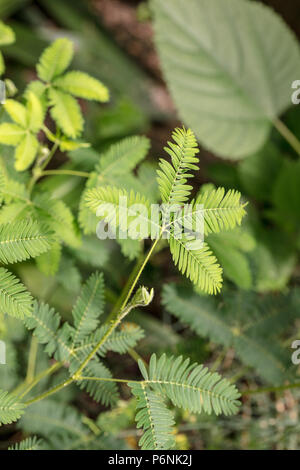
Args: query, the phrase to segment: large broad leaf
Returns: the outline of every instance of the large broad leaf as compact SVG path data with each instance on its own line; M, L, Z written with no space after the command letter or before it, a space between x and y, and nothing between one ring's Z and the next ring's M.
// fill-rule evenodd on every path
M164 72L180 115L185 122L195 131L200 141L208 148L220 156L235 159L244 157L258 150L267 139L273 120L291 104L291 85L295 78L300 76L300 56L298 44L292 34L278 16L270 9L261 4L247 0L168 0L153 0L155 20L156 41Z

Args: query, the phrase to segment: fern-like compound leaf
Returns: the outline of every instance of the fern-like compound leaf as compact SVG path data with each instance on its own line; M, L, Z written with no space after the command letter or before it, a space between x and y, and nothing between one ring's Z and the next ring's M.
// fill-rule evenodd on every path
M32 298L28 291L27 291L25 287L15 276L5 269L0 267L0 312L22 319L31 314L32 310Z
M169 147L165 147L165 151L171 156L172 164L170 164L166 159L161 159L159 164L160 168L157 172L158 174L158 182L162 201L167 204L182 204L188 200L192 187L187 184L188 179L194 176L189 172L193 170L198 170L198 165L199 159L195 156L198 152L197 142L193 133L190 129L186 130L177 128L172 135L174 142L168 142Z
M271 301L264 300L261 296L246 293L224 296L221 302L214 298L202 297L190 290L176 289L174 285L168 285L163 288L163 303L168 311L190 327L195 333L227 348L233 347L238 358L246 365L254 368L262 378L272 384L283 383L288 377L288 367L290 359L287 351L281 347L278 340L274 341L273 334L281 332L285 325L291 323L297 310L293 303L292 297L288 296L281 298L277 296Z
M99 162L96 166L95 170L98 176L98 182L101 183L102 181L109 183L109 178L119 175L126 175L132 170L146 157L150 144L149 139L142 136L134 136L125 138L119 142L112 145L109 148L104 154L100 156Z
M85 427L82 422L82 418L79 412L74 408L58 401L49 399L45 399L30 406L18 424L23 430L29 433L35 433L47 438L54 434L60 435L67 434L78 438L84 435Z
M99 349L97 354L104 358L108 351L112 351L121 354L125 354L130 348L134 348L137 344L144 336L144 331L138 326L132 323L124 323L121 328L121 329L113 332ZM92 334L84 341L79 345L74 348L75 353L83 352L86 356L89 354L104 336L107 332L109 327L104 325L94 333Z
M17 220L23 220L27 217L30 216L30 208L23 202L15 202L17 203L12 203L8 205L4 205L0 210L0 225L2 225L14 222Z
M52 198L50 193L42 193L44 194L39 194L33 198L33 205L37 218L42 221L51 228L59 239L71 247L77 248L81 242L72 212L69 208L63 201Z
M48 251L42 254L36 258L36 263L38 268L41 272L47 276L53 276L57 273L61 259L62 246L59 242L55 242ZM1 211L0 213L0 222L1 220Z
M225 188L217 188L219 189L208 190L203 193L200 193L195 202L196 207L194 215L197 215L197 210L200 216L203 215L204 221L204 234L207 235L210 233L217 233L221 231L234 229L236 226L241 224L242 219L246 213L244 208L245 206L240 201L241 195L238 191L232 190L225 192ZM203 208L197 208L197 205L203 205Z
M5 203L9 204L14 201L21 202L21 201L29 205L30 205L30 201L28 192L24 184L9 178L5 178L4 181L5 182L4 186L2 190L2 196Z
M59 345L58 341L59 339L58 334L58 330L61 322L61 318L59 314L55 312L55 310L45 303L34 301L33 310L31 316L26 318L24 321L25 325L29 330L33 330L34 335L35 335L40 343L46 346L45 351L51 357L57 349Z
M15 444L7 449L10 450L25 451L42 450L43 448L43 440L39 439L35 436L24 439L20 442Z
M162 396L152 391L143 383L129 383L129 385L133 394L137 400L137 412L136 416L137 428L143 428L144 433L139 442L142 450L165 450L172 449L175 445L175 440L173 434L173 429L174 421L172 413L167 407L163 400Z
M116 352L120 354L125 354L130 348L134 348L137 344L144 336L144 331L138 326L132 323L127 322L122 325L120 330L115 331L111 334L107 340L99 350L99 354L105 356L108 351L112 351ZM103 334L104 332L104 327L103 328Z
M96 216L87 207L85 203L86 194L88 190L99 186L112 185L124 189L133 189L144 194L145 183L137 188L135 188L137 179L130 173L146 156L150 145L149 141L146 137L138 136L134 136L125 138L109 147L108 150L99 156L99 161L95 167L95 171L91 173L90 177L87 182L85 191L83 191L81 198L79 216L79 221L84 233L95 233L98 220ZM134 257L139 253L139 244L131 240L122 240L121 248L125 256ZM97 159L98 154L93 157Z
M190 290L187 291L176 289L175 285L171 284L169 285L164 285L162 297L162 302L166 309L182 321L182 323L190 326L192 330L204 337L209 337L212 341L228 347L232 344L234 334L232 330L231 325L225 312L219 312L218 303L214 297L200 296L194 293Z
M19 402L17 396L9 393L3 390L0 390L0 426L3 424L10 424L18 420L22 416L25 405Z
M147 371L143 363L139 361L140 369L144 377L146 384L150 385L153 390L167 396L175 406L179 407L194 413L200 413L203 411L209 414L213 412L217 415L221 414L230 415L237 413L240 402L238 400L240 395L236 387L217 373L212 373L205 367L196 363L191 364L189 359L184 360L182 356L178 357L168 357L164 354L157 360L156 355L152 354L149 366L149 371Z
M0 261L5 264L19 262L31 258L33 258L49 250L52 240L52 235L46 227L42 227L37 221L27 220L3 225L0 226Z
M45 50L41 56L39 62L37 66L37 72L40 79L46 82L51 82L55 78L63 73L69 65L73 57L73 46L72 42L64 38L60 38L55 41L48 47Z
M173 260L178 269L198 287L205 292L212 294L216 294L221 290L222 284L222 269L218 263L216 258L212 253L207 245L199 240L191 240L183 235L182 238L177 238L171 233L169 244Z
M93 273L83 287L81 292L74 306L72 314L73 315L75 331L74 333L73 340L74 344L80 343L83 340L97 328L99 321L99 317L104 313L104 281L102 273Z
M114 228L119 227L121 231L128 230L129 237L135 239L147 237L151 229L151 218L150 220L151 205L149 201L143 196L133 191L128 192L124 190L108 186L95 188L88 190L86 194L86 204L99 218L99 220L103 220ZM131 223L137 220L137 226Z
M113 406L117 401L119 396L117 386L115 382L108 380L109 381L101 380L81 380L77 382L80 389L84 390L96 401L101 403L106 406ZM101 362L97 358L93 358L81 373L85 377L109 379L112 379L112 375L109 369ZM69 371L72 376L78 369L87 356L87 352L83 351L77 350L71 359Z

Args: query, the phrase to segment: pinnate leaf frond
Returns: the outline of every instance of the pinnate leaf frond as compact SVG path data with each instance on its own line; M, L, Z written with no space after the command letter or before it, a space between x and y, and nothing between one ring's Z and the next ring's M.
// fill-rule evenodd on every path
M167 407L160 395L147 388L144 383L129 383L129 385L133 394L137 400L137 412L136 416L137 428L143 428L144 433L139 442L142 450L165 450L172 449L175 445L175 440L172 433L173 431L174 421L172 413Z
M99 317L104 313L104 281L102 273L93 273L83 287L81 292L73 308L72 315L73 315L75 331L74 333L73 340L74 344L81 342L84 339L97 328L99 321Z
M3 424L10 424L18 420L22 416L23 412L25 405L24 405L18 401L18 397L3 390L0 390L0 426Z
M230 190L226 192L224 188L220 187L221 188L206 191L202 193L196 198L195 205L203 205L203 209L198 208L200 215L203 214L204 220L204 234L207 235L210 233L217 233L226 230L233 230L236 226L241 224L242 219L246 213L244 207L246 206L240 202L241 193L235 190ZM195 210L197 212L197 206Z
M222 286L222 269L218 263L216 258L210 250L207 244L203 243L199 240L190 240L183 235L182 238L174 237L171 232L169 243L173 260L178 269L198 287L205 292L211 294L215 294L219 292Z
M36 221L26 219L24 220L0 226L0 261L5 264L19 262L31 258L33 258L47 251L50 247L53 240L51 234L47 228L42 226Z
M42 439L39 439L35 436L24 439L20 442L15 444L7 449L10 450L25 451L42 450L43 446L43 442Z
M172 164L165 159L161 159L159 165L160 169L157 171L158 175L158 182L161 195L163 202L169 204L182 204L188 200L192 187L187 184L187 180L194 176L189 172L193 170L198 170L197 164L200 160L195 156L198 152L197 142L193 133L190 129L186 130L177 128L172 135L174 142L168 142L169 147L165 147L165 151L171 156Z
M230 415L237 413L240 402L238 400L240 395L235 386L226 379L222 378L218 373L212 373L205 367L196 363L191 364L189 359L183 359L182 356L176 357L168 357L164 354L157 360L156 355L152 354L149 366L149 371L147 371L143 363L139 360L139 366L146 382L154 391L159 392L169 398L175 406L179 407L194 413L199 413L204 412L210 414L213 412L217 415L221 414Z
M26 289L24 285L12 274L4 268L0 268L0 312L22 319L31 314L32 310L32 298L30 294Z

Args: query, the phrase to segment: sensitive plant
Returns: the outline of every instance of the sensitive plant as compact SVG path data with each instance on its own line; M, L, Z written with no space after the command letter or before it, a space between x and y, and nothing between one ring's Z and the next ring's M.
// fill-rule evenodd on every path
M76 97L105 103L109 98L108 89L99 81L79 71L66 72L73 55L72 42L60 38L44 51L37 66L37 79L29 84L20 100L8 99L5 105L4 123L0 125L0 143L15 148L14 154L1 159L0 261L6 266L33 258L41 274L52 277L67 286L74 285L73 295L80 283L69 253L98 267L95 255L105 243L90 237L96 232L98 207L113 204L117 214L118 227L122 230L123 218L134 217L129 208L140 201L149 209L152 203L191 204L191 221L197 218L196 205L202 204L201 215L204 219L205 245L190 237L179 239L175 236L175 224L166 224L163 212L160 217L155 238L144 256L144 240L119 237L117 241L124 256L137 262L119 298L112 299L101 272L94 272L85 281L67 319L37 295L35 300L16 275L15 266L0 268L1 287L0 306L5 315L2 324L9 351L11 324L17 333L19 322L32 333L26 375L21 383L7 378L0 396L0 417L2 425L17 421L17 426L30 436L13 448L20 449L63 448L110 448L123 445L115 435L129 424L135 413L136 426L143 431L139 446L144 449L168 449L179 445L175 425L180 410L195 414L232 415L239 411L240 395L232 380L219 376L216 365L209 370L193 358L151 352L149 361L140 357L135 348L145 336L144 330L129 318L137 311L152 304L154 291L139 284L150 257L168 246L174 263L191 286L164 286L162 301L165 309L198 334L225 348L233 348L241 361L277 389L293 387L293 368L289 369L289 358L277 343L280 331L297 317L297 289L282 298L283 309L276 299L267 299L262 306L259 295L231 294L227 290L216 299L210 295L220 293L222 285L222 268L216 258L224 265L225 276L244 288L250 284L245 254L254 250L253 230L248 221L243 231L239 226L246 213L246 205L238 190L204 185L195 192L190 184L199 164L197 141L191 129L176 129L157 167L144 161L149 150L149 139L140 136L128 137L112 145L99 155L81 141L84 119ZM215 151L239 158L257 149L248 147L265 139L271 122L287 105L287 99L270 117L261 112L260 138L250 138L234 148L229 141L233 134L224 132L222 151L215 138L203 136L209 125L208 118L200 133L196 123L192 124L202 142ZM112 411L103 412L94 420L55 398L71 392L75 385L104 406L111 407ZM137 361L141 379L115 378L107 364L111 353L128 354ZM86 180L85 187L79 182L80 199L78 216L61 197L57 177L77 181ZM170 10L154 2L159 41L161 22L167 18L170 11L175 15L179 2ZM37 343L41 344L47 356L44 369L35 372ZM57 151L68 152L69 163L54 169L50 166ZM126 384L132 398L121 406L118 387ZM272 220L278 220L284 205L279 195ZM120 196L125 196L130 203L126 213L118 203ZM162 45L158 45L166 72L168 78L168 62ZM221 8L220 1L207 4L207 8ZM238 169L245 180L245 165ZM117 431L113 431L107 423L115 423ZM105 223L112 224L110 217L102 217ZM241 11L250 2L240 2ZM107 311L107 296L113 309ZM190 118L182 113L185 122L191 123ZM151 229L150 210L146 216ZM203 116L211 116L211 110L207 109ZM295 216L289 210L291 225ZM163 27L164 34L169 34L169 27ZM176 96L176 84L170 86ZM51 423L45 417L50 415L54 418ZM168 231L167 243L162 237ZM288 139L297 148L297 141ZM259 130L252 125L253 134ZM229 2L235 9L238 3ZM151 230L145 234L151 238Z

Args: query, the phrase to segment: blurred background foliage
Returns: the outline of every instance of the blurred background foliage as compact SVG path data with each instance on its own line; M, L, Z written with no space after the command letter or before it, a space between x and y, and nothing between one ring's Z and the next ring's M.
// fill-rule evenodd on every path
M130 321L138 323L147 333L138 350L145 357L153 351L180 353L207 364L238 382L241 391L299 380L299 368L291 363L292 341L300 338L299 304L300 196L300 164L295 152L274 128L263 148L241 160L220 159L210 151L201 149L201 167L195 179L195 191L203 184L213 184L238 189L249 202L247 220L242 229L209 237L209 241L224 269L225 284L222 294L213 300L197 293L179 275L164 252L157 253L145 272L145 284L154 286L157 296L146 313L133 312ZM111 90L111 102L105 106L89 104L83 109L86 121L85 141L92 143L92 148L71 152L64 167L78 169L92 170L100 154L111 144L126 136L146 133L152 144L146 167L138 175L140 183L147 186L154 199L154 167L162 153L162 148L174 127L180 123L172 99L164 81L153 37L152 16L148 3L144 1L108 0L0 0L0 18L12 27L16 35L16 43L1 48L6 62L5 77L10 77L21 92L35 76L34 67L46 44L59 37L68 37L75 43L76 51L74 66L98 78ZM245 395L241 414L231 419L178 414L177 445L179 449L300 449L299 408L300 389ZM95 269L103 270L106 278L108 306L113 306L140 251L131 246L119 246L112 241L99 242L94 235L84 236L82 246L77 249L64 248L58 272L55 276L41 274L33 261L16 266L17 273L33 295L48 302L69 318L72 304L82 282ZM108 411L71 387L54 397L57 409L68 407L74 434L80 437L77 447L113 448L137 448L138 434L134 427L134 408L124 385L121 403L112 411ZM18 321L11 320L0 325L0 330L8 345L8 367L0 367L0 381L7 388L16 386L20 375L24 375L29 347L29 338ZM53 176L44 181L44 187L69 204L76 216L83 183L79 179ZM22 423L22 429L49 438L51 448L73 448L74 436L59 439L59 431L32 425L34 421L28 412ZM300 38L300 2L269 0L263 3L273 6ZM135 362L128 356L121 361L112 352L109 357L118 377L134 376L138 371ZM300 138L300 106L293 106L281 117L288 127ZM0 429L0 447L21 439L19 430L13 425ZM48 360L39 346L38 372L46 366ZM88 420L98 416L96 425L104 434L100 445L97 433ZM9 158L9 149L1 147L1 158ZM65 161L61 154L52 164L53 168ZM68 419L61 410L61 431Z

